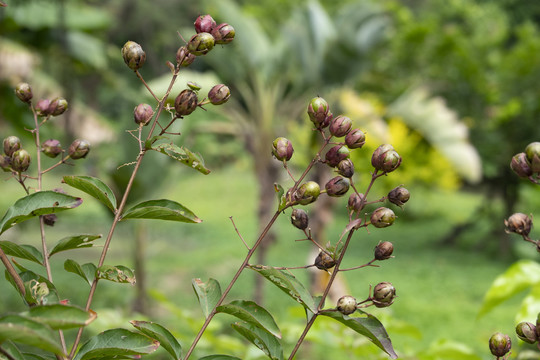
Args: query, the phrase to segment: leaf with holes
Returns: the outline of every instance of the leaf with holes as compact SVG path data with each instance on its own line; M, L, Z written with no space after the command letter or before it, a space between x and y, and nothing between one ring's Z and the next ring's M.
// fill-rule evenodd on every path
M96 270L96 276L98 279L102 279L111 281L119 283L128 283L134 285L136 282L135 276L133 270L130 269L122 265L113 266L107 265L103 265Z
M166 155L196 170L206 175L212 172L207 168L206 168L203 160L199 155L192 152L188 149L184 147L178 147L177 145L170 143L162 143L151 147L151 149L157 151Z

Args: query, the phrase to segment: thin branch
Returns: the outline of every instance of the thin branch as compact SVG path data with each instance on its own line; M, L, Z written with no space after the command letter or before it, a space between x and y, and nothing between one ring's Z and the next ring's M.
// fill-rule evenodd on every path
M250 248L245 241L237 228L235 224L232 216L229 217L229 218L231 221L236 232L245 246L248 250L249 252Z
M23 297L26 295L26 292L23 281L11 263L6 255L0 247L0 259L4 265L9 274L14 280L17 287L20 293Z

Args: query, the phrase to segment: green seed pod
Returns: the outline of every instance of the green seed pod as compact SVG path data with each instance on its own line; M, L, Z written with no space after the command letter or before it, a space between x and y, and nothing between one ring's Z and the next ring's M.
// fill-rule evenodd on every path
M214 37L210 33L202 32L192 36L187 45L187 49L192 55L198 56L205 55L213 49L215 42Z
M350 154L350 150L345 146L341 145L336 145L328 150L328 151L325 155L325 163L331 167L335 167L343 160L349 158Z
M213 28L211 32L211 34L215 39L215 43L218 44L227 44L233 41L235 36L235 29L230 25L226 23L221 23Z
M53 116L58 116L64 113L68 108L68 103L66 99L59 97L57 97L50 102L48 110L48 113L52 115Z
M340 312L344 315L349 315L355 312L357 308L357 302L355 298L349 295L347 295L342 297L338 300L336 308Z
M316 182L312 181L308 181L300 186L297 190L294 195L294 200L298 203L302 205L306 205L312 203L317 200L317 199L320 194L320 186Z
M47 156L53 158L57 157L61 152L62 154L62 149L61 145L59 141L55 139L50 139L45 141L44 141L41 147L41 151Z
M517 335L521 340L530 344L534 343L538 340L536 326L533 324L529 322L521 322L516 326L515 330Z
M511 348L511 341L508 335L497 332L490 337L489 343L489 347L491 352L494 356L501 357L505 356L509 352Z
M27 151L23 149L18 149L20 150L15 151L12 156L11 159L11 167L14 171L19 172L24 172L28 169L31 162L31 159L30 155Z
M388 144L383 144L377 148L374 152L372 156L371 162L373 167L378 170L388 173L394 171L400 165L402 160L398 153L394 150L392 146Z
M195 111L198 105L198 100L196 92L190 89L185 89L179 94L175 100L175 109L178 116L185 116L190 114Z
M68 153L73 160L84 158L87 156L90 150L90 144L85 140L78 139L74 141L73 142L68 149Z
M212 87L208 94L208 98L213 105L220 105L226 103L229 99L231 95L229 87L223 84L219 84Z
M390 306L393 303L396 296L396 290L392 284L388 282L381 282L374 287L373 292L372 300L375 306L379 308L386 307Z
M320 97L314 97L310 102L307 110L310 120L312 121L316 128L323 128L327 117L329 113L329 108L328 104L324 98Z
M527 154L523 152L517 154L512 157L510 165L511 168L519 177L526 178L532 175L533 171L531 165L531 164L527 158Z
M29 84L27 83L19 83L16 88L15 91L16 96L23 102L28 104L31 100L33 96L32 90Z
M146 60L146 55L144 51L141 46L137 43L132 41L127 41L124 45L121 51L124 61L128 66L131 70L137 70L143 66Z
M289 140L283 137L278 137L273 141L272 146L272 153L278 160L283 161L289 161L293 155L294 151L292 144Z
M13 155L13 153L21 148L21 142L19 138L15 136L9 136L3 140L4 153L9 157Z
M373 226L377 228L382 228L387 227L393 224L395 220L395 216L394 212L390 209L385 207L379 207L371 214L370 221Z

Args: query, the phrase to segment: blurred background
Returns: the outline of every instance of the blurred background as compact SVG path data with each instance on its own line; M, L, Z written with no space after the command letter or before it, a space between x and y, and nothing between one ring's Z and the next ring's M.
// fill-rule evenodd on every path
M355 182L361 192L368 185L371 153L381 143L391 143L404 160L398 170L377 182L371 194L375 200L402 183L412 194L404 209L394 208L398 218L393 227L358 233L345 261L349 268L372 260L373 249L379 241L393 241L395 258L381 263L381 267L343 273L341 287L360 300L368 296L369 286L385 280L394 283L399 297L391 308L371 310L385 325L401 359L490 359L487 341L495 330L512 334L526 291L479 316L484 296L494 279L518 259L536 259L534 248L504 231L503 220L515 211L536 215L540 204L539 190L510 171L510 158L540 137L540 2L513 0L335 0L182 1L14 0L0 10L0 135L18 135L30 148L33 119L27 107L14 96L13 89L21 80L31 84L35 99L65 96L71 108L44 130L43 138L56 138L66 145L76 138L86 138L93 146L88 158L52 172L46 181L49 189L61 187L60 179L65 173L98 176L117 192L122 191L132 170L129 165L137 157L138 144L126 130L134 130L133 109L140 102L155 103L122 59L120 49L128 39L141 44L148 58L140 72L157 94L164 94L171 73L165 62L175 62L176 51L194 32L193 23L198 15L210 13L218 23L228 21L236 30L236 40L228 46L219 46L181 73L172 98L192 80L200 84L204 95L214 84L225 83L231 88L232 98L226 105L197 111L174 126L182 135L173 141L201 154L212 173L206 176L158 154L150 154L140 172L130 202L166 198L180 202L204 220L200 225L143 221L120 226L106 263L135 267L138 286L100 282L93 308L100 314L88 334L113 326L129 326L128 319L149 317L171 329L185 347L190 344L203 319L191 287L191 278L215 278L225 287L246 254L230 220L231 216L246 242L252 243L277 206L273 184L291 185L286 173L270 155L271 140L280 135L291 139L295 149L290 169L298 175L316 152L316 142L305 110L310 99L318 95L328 100L332 113L348 115L368 136L365 147L352 153L356 168ZM336 323L320 321L308 337L310 343L298 358L387 358L374 346ZM302 309L270 285L257 282L254 274L244 273L230 298L254 298L275 313L286 349L291 349L304 325ZM300 266L312 262L316 254L308 243L295 241L303 235L290 225L288 212L280 220L257 261L274 266ZM71 234L106 234L112 219L105 208L91 198L65 186L70 193L84 197L85 203L77 210L61 214L47 236L51 242ZM226 316L213 323L199 349L201 355L209 351L228 353L247 359L265 358L233 333ZM320 243L336 240L347 223L346 198L319 205L316 238ZM88 294L81 279L62 270L63 261L56 261L54 270L56 285L72 304L83 304ZM37 223L27 222L5 233L4 240L38 245ZM0 280L0 311L22 311L24 305L6 280ZM0 203L5 210L25 192L6 174L2 176ZM80 262L97 262L99 247L65 255ZM333 176L329 167L312 174L321 183ZM295 272L296 276L316 287L311 273Z

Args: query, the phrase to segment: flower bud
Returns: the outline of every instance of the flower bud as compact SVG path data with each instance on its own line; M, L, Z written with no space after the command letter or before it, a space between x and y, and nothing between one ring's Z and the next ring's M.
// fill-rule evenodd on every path
M375 259L380 261L388 259L392 257L393 249L393 245L391 242L385 241L386 242L381 242L375 247L374 256Z
M312 181L308 181L300 186L296 191L294 195L294 200L302 205L306 205L312 203L317 200L317 199L320 194L320 186L316 182Z
M349 159L345 159L341 161L340 161L337 166L337 170L339 174L347 178L351 178L354 174L354 166L353 162Z
M210 51L214 48L215 41L214 37L209 33L205 32L202 32L192 36L187 45L187 50L192 54L196 56L206 55Z
M361 148L365 143L365 135L363 131L359 129L352 129L345 137L345 144L351 149Z
M398 153L394 150L392 146L388 144L383 144L377 148L374 152L372 156L371 162L373 167L378 170L388 173L394 171L400 164L402 160Z
M307 110L310 120L312 121L316 128L323 128L327 117L329 113L329 108L328 104L324 98L320 97L314 97L310 102Z
M536 327L535 325L529 322L520 322L516 327L516 333L519 339L530 344L534 343L538 340L537 336Z
M388 200L392 203L396 205L401 207L403 205L409 200L410 196L410 192L405 188L401 186L399 186L391 190L388 194Z
M325 186L326 191L327 195L331 196L332 197L339 197L345 194L346 194L349 189L350 185L350 182L348 178L340 177L342 176L337 176L327 182Z
M44 141L41 147L41 151L47 156L53 158L57 157L61 152L62 154L62 149L61 145L59 141L55 139L50 139L45 141Z
M183 116L191 114L192 112L196 110L198 103L197 93L190 89L185 89L176 97L175 102L175 109L178 116Z
M336 263L333 257L331 256L327 253L323 251L320 251L314 262L315 267L316 267L321 270L326 270L330 269L334 267Z
M0 155L0 169L1 167L4 172L10 172L12 171L11 166L11 158L8 156Z
M50 115L49 108L50 104L50 100L46 99L41 99L36 103L35 108L36 112L38 116L46 116Z
M348 200L348 204L347 206L350 211L358 212L362 209L366 202L365 196L362 194L352 193L349 198Z
M335 167L343 160L349 158L350 153L349 149L345 146L341 145L337 145L329 149L325 156L325 162L331 167Z
M338 137L342 137L348 134L352 126L352 122L351 119L345 116L341 115L338 116L332 119L329 126L329 130L332 135Z
M377 284L373 290L373 295L371 299L376 307L380 308L389 306L393 303L396 296L396 290L392 284L388 282L382 282Z
M44 215L43 218L44 224L53 227L55 223L57 220L57 216L54 214L46 214L48 215Z
M294 152L292 144L289 140L283 137L278 137L273 141L272 148L272 153L278 160L282 161L286 161L290 160Z
M203 32L210 33L212 30L216 25L216 23L212 16L208 15L201 15L196 19L194 23L195 30L198 34L199 33Z
M146 55L141 46L137 43L132 41L127 41L124 45L121 51L124 61L128 66L131 69L135 71L142 67L144 64L146 59Z
M370 220L371 224L377 228L382 228L387 227L393 224L395 220L395 216L394 212L390 209L385 207L378 207L371 215Z
M183 67L186 67L193 63L196 57L196 56L189 52L185 46L183 46L178 49L176 56L177 65L178 64Z
M340 298L337 303L337 310L343 314L344 315L349 315L355 312L357 308L357 303L355 298L349 295L347 295Z
M144 126L148 124L153 117L154 113L153 109L149 104L141 103L134 108L134 120L136 124L142 125Z
M531 166L533 173L537 173L540 172L540 142L533 142L528 145L525 150L526 155L528 160L531 165Z
M19 138L15 136L9 136L3 140L4 152L8 157L13 155L13 153L21 148L21 142Z
M490 337L489 343L489 347L492 354L497 357L502 357L506 355L510 351L511 347L511 340L508 335L497 332Z
M89 152L90 150L90 144L85 140L78 139L74 141L73 141L68 150L68 153L72 159L76 160L77 159L85 158Z
M11 168L17 172L25 172L28 168L31 162L31 158L29 153L25 150L23 149L19 149L12 154L11 159Z
M29 84L27 83L19 83L16 88L15 91L16 96L23 102L28 104L31 100L33 96L32 90Z
M297 228L301 230L305 230L308 226L309 218L307 212L301 209L295 209L292 211L291 218L291 223Z
M230 96L231 96L229 87L223 84L219 84L212 87L208 94L208 98L213 105L220 105L225 103L229 100Z
M233 41L235 36L235 29L230 25L226 23L221 23L213 28L211 32L212 35L215 39L215 43L218 44L227 44Z
M508 218L508 219L504 221L506 227L505 231L508 233L516 233L520 235L524 235L526 236L529 234L532 227L532 218L522 213L515 213Z
M520 177L524 177L525 178L531 176L533 172L531 166L530 162L528 161L526 153L522 152L517 154L512 157L510 165L511 169Z
M50 102L48 109L48 113L52 115L53 116L57 116L62 114L66 111L68 107L68 103L66 99L59 97L57 97Z

